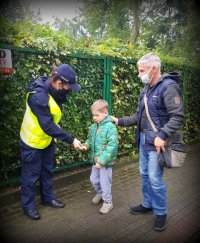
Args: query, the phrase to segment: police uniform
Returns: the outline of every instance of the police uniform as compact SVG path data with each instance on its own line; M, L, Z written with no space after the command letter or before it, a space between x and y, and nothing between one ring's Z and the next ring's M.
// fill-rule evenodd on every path
M35 201L36 195L36 190L35 185L39 180L40 186L41 201L44 205L48 205L54 207L64 207L64 204L56 200L52 191L53 169L53 160L55 149L55 139L57 139L72 144L75 138L60 128L58 124L62 115L62 104L66 101L66 97L68 92L67 90L61 90L62 92L56 90L48 83L48 77L42 77L30 83L27 94L26 103L26 109L21 127L20 134L21 140L20 144L21 154L21 202L24 213L30 216L29 212L36 209L36 205ZM66 64L62 64L58 69L61 73L57 76L62 80L60 76L65 77L72 77L75 72ZM80 86L76 85L78 91L80 90ZM73 83L77 82L75 79ZM34 219L36 218L32 217L30 218Z

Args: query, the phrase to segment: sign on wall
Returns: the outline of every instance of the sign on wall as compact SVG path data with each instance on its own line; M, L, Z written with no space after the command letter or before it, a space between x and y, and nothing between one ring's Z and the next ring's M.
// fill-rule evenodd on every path
M5 74L10 75L8 74L13 74L12 62L11 51L12 50L4 49L0 49L0 74Z

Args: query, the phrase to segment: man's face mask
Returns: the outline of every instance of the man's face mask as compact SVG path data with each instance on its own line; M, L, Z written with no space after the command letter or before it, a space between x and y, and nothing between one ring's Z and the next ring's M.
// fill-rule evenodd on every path
M149 76L148 77L150 71L152 70L153 66L152 66L148 72L142 76L140 77L141 81L145 84L150 84L153 77L153 75L150 79Z

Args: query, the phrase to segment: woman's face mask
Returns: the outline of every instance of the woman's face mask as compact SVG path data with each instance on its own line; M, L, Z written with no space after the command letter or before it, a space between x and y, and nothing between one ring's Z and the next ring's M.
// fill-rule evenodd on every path
M70 90L67 90L63 88L64 89L61 89L57 91L60 95L64 97L68 95L66 94L69 94Z
M70 90L67 90L63 88L64 89L57 90L51 85L49 85L50 94L51 94L56 101L63 103L65 103L67 99L67 95L69 94Z
M140 77L141 81L145 84L150 84L153 77L153 75L150 79L149 76L148 77L150 71L152 70L153 66L152 66L148 72L142 76Z

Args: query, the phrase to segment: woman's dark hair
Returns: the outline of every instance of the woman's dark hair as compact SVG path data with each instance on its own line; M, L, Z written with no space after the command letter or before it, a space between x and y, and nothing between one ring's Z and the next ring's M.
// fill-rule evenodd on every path
M50 78L50 81L54 83L58 78L59 80L59 78L56 73L57 67L58 66L52 66L51 70L52 68L52 70Z

